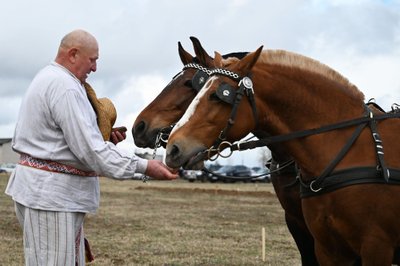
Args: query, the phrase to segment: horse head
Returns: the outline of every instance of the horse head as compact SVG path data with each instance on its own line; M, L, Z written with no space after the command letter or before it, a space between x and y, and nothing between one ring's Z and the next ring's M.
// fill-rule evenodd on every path
M167 136L173 124L176 123L183 114L190 103L205 82L208 77L205 69L213 65L213 60L204 49L198 39L194 37L190 37L196 54L196 58L184 50L180 42L178 42L178 50L181 61L184 66L182 71L177 74L172 80L152 102L146 107L143 110L136 119L132 128L132 132L135 143L138 147L147 147L154 148L156 144L156 139L160 132L164 132Z
M249 75L263 48L261 46L257 51L248 54L241 59L233 58L224 60L219 53L215 53L214 63L217 68L213 70L211 76L207 81L203 88L191 103L186 112L176 125L171 133L167 146L167 154L166 161L171 167L188 166L194 165L205 158L195 155L215 145L216 140L220 142L238 140L244 137L256 128L256 119L248 118L248 112L252 113L253 108L248 101L239 101L244 95L241 88L237 89L239 82L239 77ZM232 115L235 109L234 118ZM246 94L251 92L245 91Z

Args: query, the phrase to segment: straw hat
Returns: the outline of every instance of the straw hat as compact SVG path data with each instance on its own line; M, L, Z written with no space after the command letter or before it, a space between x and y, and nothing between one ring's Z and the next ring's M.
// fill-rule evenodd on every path
M84 86L86 90L88 98L97 115L97 121L98 125L103 137L103 139L107 141L110 140L112 129L117 117L117 113L115 108L111 100L107 98L97 98L96 94L92 87L87 83L85 83Z

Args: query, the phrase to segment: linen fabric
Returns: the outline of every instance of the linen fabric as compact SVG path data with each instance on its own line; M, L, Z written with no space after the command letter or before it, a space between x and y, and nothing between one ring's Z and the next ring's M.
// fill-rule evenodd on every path
M144 173L147 166L147 161L136 156L131 156L119 149L112 143L104 140L97 124L97 117L89 101L84 87L78 79L64 67L53 61L38 73L33 80L22 102L12 144L13 150L21 154L27 154L38 159L54 161L88 172L93 171L99 175L119 179L133 179L135 173ZM21 165L17 165L9 180L6 191L15 201L23 205L34 209L67 212L95 212L99 205L99 183L98 176L85 177L74 175L51 172Z

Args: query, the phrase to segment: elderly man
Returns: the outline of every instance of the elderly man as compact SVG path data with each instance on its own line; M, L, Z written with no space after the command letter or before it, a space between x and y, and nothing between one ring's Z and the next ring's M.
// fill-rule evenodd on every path
M5 193L10 195L15 202L16 215L23 229L25 260L27 265L84 265L83 222L85 214L95 212L99 206L99 175L119 179L132 179L135 173L142 173L153 178L169 180L177 178L177 174L159 161L142 159L135 156L128 156L114 145L125 138L125 133L116 131L111 134L111 141L104 141L97 123L97 115L88 97L85 87L88 74L96 71L99 54L98 43L92 35L82 30L74 30L62 39L55 61L43 68L35 77L30 85L22 103L13 139L13 149L21 155L20 162L11 176Z

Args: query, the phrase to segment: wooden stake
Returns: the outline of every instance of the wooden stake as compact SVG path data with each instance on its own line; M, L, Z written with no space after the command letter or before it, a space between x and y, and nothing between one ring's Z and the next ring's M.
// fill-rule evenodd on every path
M265 240L266 242L265 235L265 227L262 227L262 261L265 262L266 258L266 251L265 248L266 250Z

